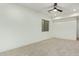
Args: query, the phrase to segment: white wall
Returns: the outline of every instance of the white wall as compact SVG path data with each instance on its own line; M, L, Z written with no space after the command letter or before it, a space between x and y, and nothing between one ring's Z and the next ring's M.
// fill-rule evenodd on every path
M76 26L77 24L75 16L74 18L70 18L62 19L58 21L54 21L53 26L53 37L60 38L61 39L65 39L76 40Z
M48 32L41 32L41 19L45 19L49 20L49 18L48 17L44 15L29 9L30 8L25 8L25 7L14 4L15 5L11 4L0 4L0 52L1 52L15 48L17 48L25 45L39 41L50 38L53 36L50 34L52 30L51 31L52 26L50 21L50 31Z

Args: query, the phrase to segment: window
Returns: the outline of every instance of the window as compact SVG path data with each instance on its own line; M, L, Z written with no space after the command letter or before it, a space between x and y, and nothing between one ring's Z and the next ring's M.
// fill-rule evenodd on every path
M42 32L49 31L49 21L47 20L42 19Z

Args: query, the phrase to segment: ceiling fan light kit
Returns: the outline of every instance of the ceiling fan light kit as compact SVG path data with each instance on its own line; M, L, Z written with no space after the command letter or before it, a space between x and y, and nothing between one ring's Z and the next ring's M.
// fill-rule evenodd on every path
M53 11L57 11L55 8Z

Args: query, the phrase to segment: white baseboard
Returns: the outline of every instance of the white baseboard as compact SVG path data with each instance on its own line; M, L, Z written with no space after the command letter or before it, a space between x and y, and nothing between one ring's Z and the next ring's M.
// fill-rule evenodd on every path
M68 39L56 37L52 37L56 39L68 40L78 40L76 39Z

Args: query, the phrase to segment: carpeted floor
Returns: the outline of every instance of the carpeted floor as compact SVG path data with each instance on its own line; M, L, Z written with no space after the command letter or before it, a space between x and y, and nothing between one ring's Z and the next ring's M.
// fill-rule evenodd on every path
M0 54L2 56L79 56L79 41L77 40L78 41L71 40L57 39L54 38L46 40L36 43L26 46L15 49L1 53Z

